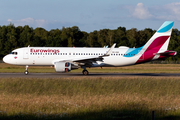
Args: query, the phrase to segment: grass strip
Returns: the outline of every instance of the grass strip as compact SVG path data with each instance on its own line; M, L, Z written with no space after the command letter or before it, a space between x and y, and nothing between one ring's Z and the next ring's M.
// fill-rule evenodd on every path
M180 64L140 64L138 65L131 66L117 67L107 67L99 68L101 67L95 68L87 68L90 73L94 73L92 72L99 73L132 73L180 73ZM0 72L18 73L21 72L23 73L25 70L25 66L21 66L9 65L4 63L0 63ZM34 73L54 73L55 71L53 66L30 66L29 68L29 72ZM71 70L70 72L82 72L82 69Z
M120 119L126 120L131 119L139 119L137 120L151 119L151 115L152 111L155 111L156 119L167 119L167 120L180 118L180 82L178 77L172 78L167 78L163 77L159 78L148 77L144 78L143 77L117 78L104 78L98 77L96 78L56 78L50 79L28 78L4 78L0 80L0 118L5 119L53 119L84 119L88 120L107 119L109 120Z

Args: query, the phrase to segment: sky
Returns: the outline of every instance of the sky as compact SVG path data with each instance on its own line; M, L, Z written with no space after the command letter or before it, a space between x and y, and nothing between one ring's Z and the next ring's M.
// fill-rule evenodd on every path
M142 30L146 28L150 28L156 30L162 25L164 21L175 21L174 28L180 29L180 1L178 0L117 0L0 0L0 26L7 25L13 23L16 27L19 26L29 25L29 26L34 28L41 27L49 31L53 29L62 29L62 27L67 27L78 26L80 30L90 33L96 30L98 31L102 29L112 29L110 30L116 29L121 26L127 28L125 29L137 28L138 30Z

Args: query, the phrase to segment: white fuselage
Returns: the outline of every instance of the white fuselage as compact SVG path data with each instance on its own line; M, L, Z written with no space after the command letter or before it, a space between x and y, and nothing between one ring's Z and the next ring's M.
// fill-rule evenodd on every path
M73 61L77 59L81 59L84 58L84 59L92 57L102 56L108 52L109 48L75 48L71 47L67 48L63 47L25 47L23 48L16 49L12 51L14 53L6 55L3 59L6 63L17 65L54 65L54 62L66 60L67 61ZM122 66L135 64L142 54L139 54L143 52L140 52L140 50L135 54L126 54L126 52L130 49L134 50L137 48L133 48L124 47L120 48L114 48L112 52L109 56L105 56L102 61L98 61L94 62L93 63L92 67L107 66L105 67L112 66ZM12 54L15 53L17 54Z

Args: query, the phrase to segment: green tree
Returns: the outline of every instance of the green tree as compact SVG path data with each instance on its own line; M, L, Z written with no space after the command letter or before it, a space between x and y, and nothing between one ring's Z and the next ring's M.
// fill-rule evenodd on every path
M98 32L96 31L89 33L89 37L88 35L87 38L86 43L87 47L94 47L92 46L97 47L99 46L99 45L97 41L98 37Z
M117 44L117 46L128 46L128 41L126 33L126 29L123 27L118 27L118 29L114 31L114 42L118 43Z
M16 29L14 25L12 24L8 25L7 27L6 40L4 44L4 49L5 53L8 53L14 49L18 47L17 44L17 37L16 39L17 36Z
M137 29L135 28L133 28L127 31L128 44L128 47L133 47L138 46L139 47L137 44L138 41L136 40L139 39Z
M0 26L0 56L1 58L10 51L5 51L5 43L7 40L7 36L6 38L7 32L7 27L6 26L2 26L1 28Z
M27 25L26 25L21 29L23 29L22 32L18 33L20 34L19 40L18 38L19 46L22 47L26 46L26 48L29 44L30 46L33 45L33 28L31 28Z
M36 28L33 32L33 44L31 45L36 46L45 46L45 44L48 38L48 33L45 29L41 28Z

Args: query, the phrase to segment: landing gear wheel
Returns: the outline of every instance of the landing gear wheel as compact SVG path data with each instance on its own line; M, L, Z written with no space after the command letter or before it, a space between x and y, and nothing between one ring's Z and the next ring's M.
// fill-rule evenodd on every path
M88 75L90 73L86 70L84 70L82 71L83 75Z
M29 75L27 74L30 72L26 71L24 73L25 75Z
M23 73L26 75L28 75L29 72L28 71L29 66L27 64L26 67L26 71Z

